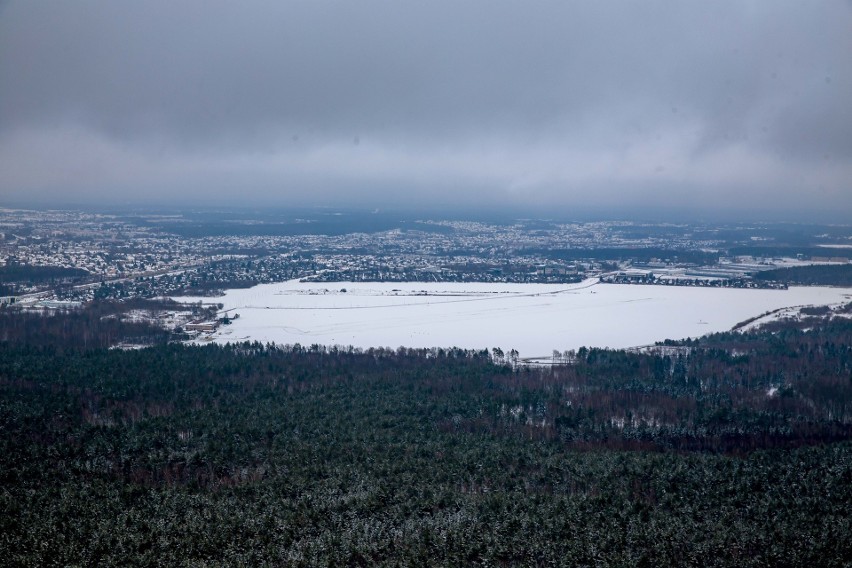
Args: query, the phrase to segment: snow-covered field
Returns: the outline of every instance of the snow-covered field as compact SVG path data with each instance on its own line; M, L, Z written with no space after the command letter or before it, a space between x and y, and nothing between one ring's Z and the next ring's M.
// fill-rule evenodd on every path
M834 304L852 300L852 289L816 287L794 287L786 291L599 284L593 279L582 283L564 285L460 283L301 283L297 281L259 285L249 289L228 290L221 298L174 298L180 301L220 302L229 315L240 314L231 325L221 327L212 337L217 342L253 340L283 344L317 344L367 347L444 347L517 349L523 357L549 356L554 349L563 350L587 346L620 348L644 345L670 338L696 337L710 332L730 330L737 323L765 312L789 306Z

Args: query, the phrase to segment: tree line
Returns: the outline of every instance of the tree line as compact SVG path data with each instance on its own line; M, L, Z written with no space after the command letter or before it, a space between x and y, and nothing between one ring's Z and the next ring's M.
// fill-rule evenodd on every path
M758 272L754 276L754 280L767 281L778 281L796 285L813 286L829 286L852 287L852 264L823 264L821 265L813 265L782 268Z

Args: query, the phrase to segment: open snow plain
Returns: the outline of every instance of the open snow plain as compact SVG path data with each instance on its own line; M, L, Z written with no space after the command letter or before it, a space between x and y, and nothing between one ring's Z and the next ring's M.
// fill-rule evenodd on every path
M584 346L623 348L650 344L656 341L700 336L712 332L729 330L739 322L768 311L791 306L833 304L852 300L852 289L817 287L794 287L787 290L759 290L601 284L595 279L576 284L558 285L530 284L443 283L317 283L292 281L231 290L217 298L174 298L180 301L221 302L229 315L239 314L239 318L211 335L219 343L248 340L284 344L317 344L367 347L444 347L517 349L523 357L549 356L553 350L575 349Z

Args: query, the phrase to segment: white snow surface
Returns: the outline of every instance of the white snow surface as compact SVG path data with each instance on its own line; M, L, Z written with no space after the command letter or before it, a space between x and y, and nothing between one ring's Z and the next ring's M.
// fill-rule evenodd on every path
M221 343L249 340L282 344L314 344L368 347L442 347L518 349L522 357L550 356L553 350L577 349L581 346L619 348L642 346L669 338L678 339L729 330L739 322L766 312L790 306L834 304L852 300L852 289L820 287L792 287L787 290L768 290L601 284L594 278L577 284L411 283L323 283L291 281L228 291L220 298L174 297L177 301L222 303L229 316L241 316L212 334L212 340Z

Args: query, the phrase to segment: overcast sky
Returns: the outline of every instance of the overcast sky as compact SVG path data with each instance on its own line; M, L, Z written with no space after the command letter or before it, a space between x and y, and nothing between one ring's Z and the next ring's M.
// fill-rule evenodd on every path
M424 0L270 1L36 1L0 2L0 203L66 204L359 205L366 207L491 207L558 214L597 212L621 216L632 211L852 222L852 1L575 1Z

